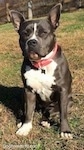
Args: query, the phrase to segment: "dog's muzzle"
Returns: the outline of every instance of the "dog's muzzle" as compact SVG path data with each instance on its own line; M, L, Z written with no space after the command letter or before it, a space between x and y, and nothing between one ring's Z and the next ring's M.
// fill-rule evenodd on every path
M28 40L26 44L26 48L28 52L28 56L31 61L36 61L40 59L41 58L39 54L38 53L39 48L38 43L38 41L34 39L29 39L31 40Z

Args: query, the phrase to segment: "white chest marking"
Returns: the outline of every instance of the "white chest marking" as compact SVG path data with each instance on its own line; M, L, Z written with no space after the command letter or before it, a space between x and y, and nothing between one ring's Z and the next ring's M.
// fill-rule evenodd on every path
M52 90L51 86L56 84L55 81L54 72L57 66L56 62L52 61L50 64L43 68L41 68L45 70L45 74L40 71L42 70L36 70L32 69L28 66L26 66L26 71L24 75L24 76L26 80L26 84L31 87L33 88L33 92L35 92L39 94L44 101L46 101L47 98L48 100L52 92Z

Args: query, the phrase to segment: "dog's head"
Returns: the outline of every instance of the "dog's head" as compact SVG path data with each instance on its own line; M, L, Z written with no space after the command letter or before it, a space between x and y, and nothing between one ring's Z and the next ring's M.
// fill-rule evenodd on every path
M44 19L36 20L26 20L22 14L16 11L12 10L10 12L10 16L13 24L16 30L19 34L20 38L19 41L21 48L23 52L24 57L31 60L32 61L37 61L43 57L45 57L53 48L55 44L55 39L54 30L58 27L59 23L61 8L61 4L57 4L59 5L54 6L49 13L48 17Z

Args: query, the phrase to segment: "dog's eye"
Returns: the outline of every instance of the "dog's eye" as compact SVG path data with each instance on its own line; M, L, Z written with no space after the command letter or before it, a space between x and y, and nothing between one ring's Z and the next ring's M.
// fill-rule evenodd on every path
M26 33L27 31L27 36L31 36L30 35L32 32L32 30L28 29L27 29Z
M25 31L21 34L25 36L27 35L27 31Z
M28 31L23 31L22 34L24 36L30 36L31 32L31 30L26 30Z
M47 32L46 31L42 31L42 29L39 33L40 37L46 36L47 34Z

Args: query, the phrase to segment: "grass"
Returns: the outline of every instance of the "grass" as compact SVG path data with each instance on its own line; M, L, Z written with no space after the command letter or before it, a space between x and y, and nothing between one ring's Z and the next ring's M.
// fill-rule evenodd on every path
M17 129L16 124L17 113L19 108L21 108L21 103L22 103L21 99L23 91L23 87L20 75L20 71L22 60L22 56L21 51L19 47L18 40L18 35L14 30L12 24L10 24L0 25L0 149L2 150L10 148L13 149L21 149L26 150L24 149L46 150L83 150L84 148L84 24L84 10L80 10L72 13L66 13L62 14L60 23L60 27L57 30L57 34L56 32L58 42L62 47L65 54L68 60L70 69L72 73L73 81L72 87L73 93L73 106L69 114L69 120L72 131L74 134L74 139L72 140L64 140L59 137L59 129L57 125L51 127L51 129L46 129L40 126L39 123L41 116L41 114L37 112L35 114L33 125L33 129L30 134L26 137L18 137L15 133ZM59 118L57 117L56 121L59 122Z

